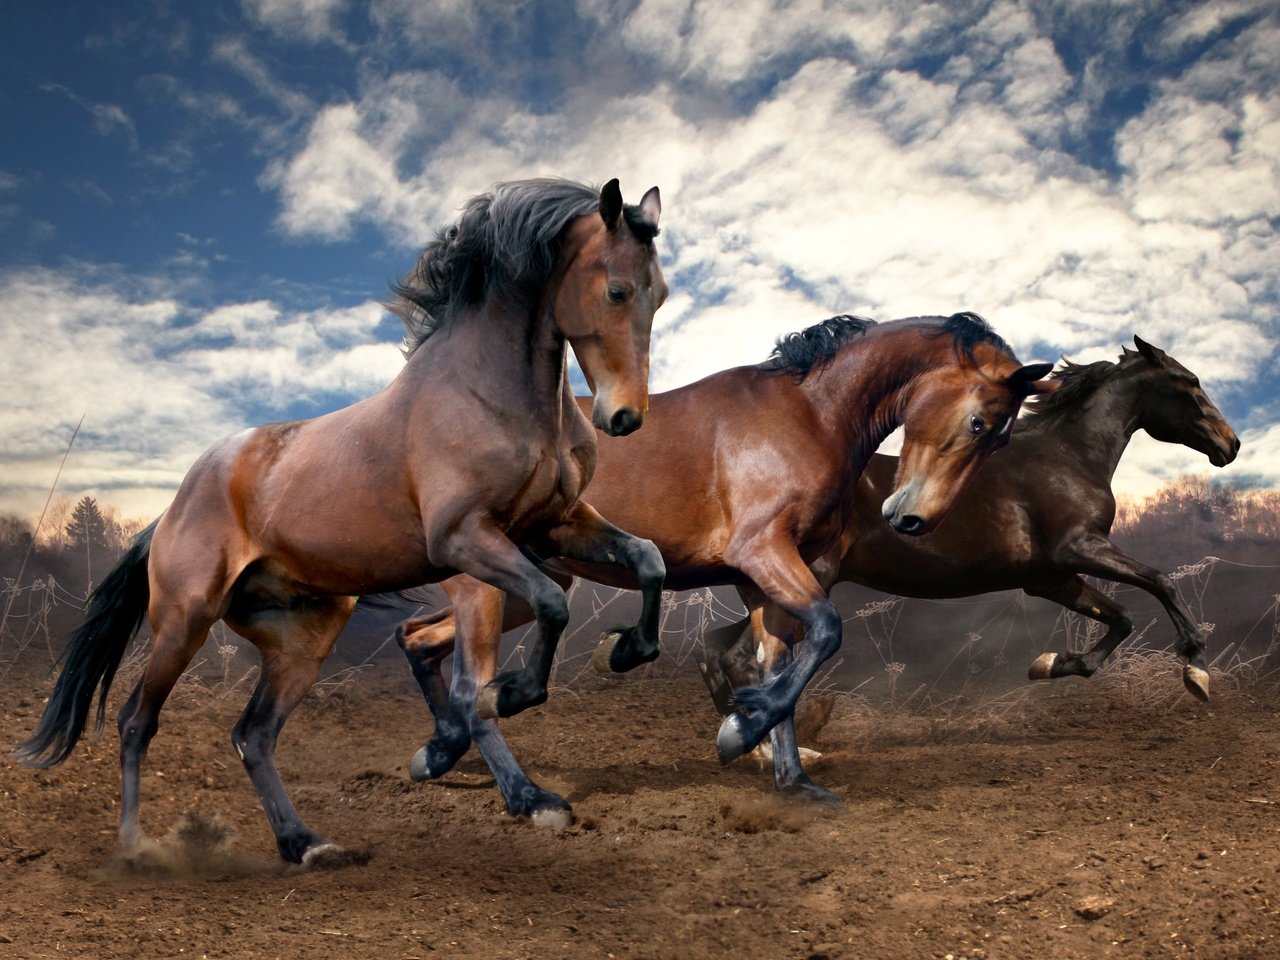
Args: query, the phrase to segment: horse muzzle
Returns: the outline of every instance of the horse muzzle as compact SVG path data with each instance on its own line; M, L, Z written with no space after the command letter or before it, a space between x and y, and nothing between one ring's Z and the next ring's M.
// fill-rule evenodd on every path
M645 416L644 412L631 407L621 407L608 414L598 403L593 409L593 425L608 436L616 437L625 436L636 431L642 426Z
M1241 447L1241 441L1234 431L1227 430L1225 435L1221 434L1211 437L1208 449L1204 451L1210 462L1213 466L1221 468L1234 461Z
M910 484L888 496L882 507L882 515L894 530L900 534L911 536L917 536L928 532L931 526L925 518L913 512L915 485Z

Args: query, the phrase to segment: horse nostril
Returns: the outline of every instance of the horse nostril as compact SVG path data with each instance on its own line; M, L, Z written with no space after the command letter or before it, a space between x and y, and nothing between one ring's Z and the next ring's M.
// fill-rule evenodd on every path
M1234 439L1233 449L1235 453L1239 452L1242 446L1240 438L1237 435Z
M643 418L633 410L629 408L622 408L615 412L610 421L608 433L612 436L624 436L638 429L643 422Z
M900 533L909 535L918 533L925 527L925 522L923 518L915 515L905 515L899 519L894 528Z

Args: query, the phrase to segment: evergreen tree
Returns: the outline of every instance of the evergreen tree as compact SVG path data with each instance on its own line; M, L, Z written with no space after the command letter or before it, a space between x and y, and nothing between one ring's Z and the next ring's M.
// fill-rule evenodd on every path
M76 551L97 550L105 548L108 544L106 519L94 498L86 496L76 504L66 528L69 548Z

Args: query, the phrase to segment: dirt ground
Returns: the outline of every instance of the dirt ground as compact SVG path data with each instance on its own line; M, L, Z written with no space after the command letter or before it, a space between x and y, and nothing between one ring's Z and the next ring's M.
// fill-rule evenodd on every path
M1280 716L1272 690L1221 683L1211 705L1191 701L1171 668L1148 680L1161 694L1122 676L1028 686L992 703L949 701L902 710L846 696L821 736L811 772L845 798L842 812L815 810L774 798L768 773L750 758L722 768L713 755L717 720L692 669L661 678L587 679L504 726L513 748L538 780L571 800L578 822L559 833L507 818L485 768L473 755L442 783L414 785L405 770L428 725L403 666L389 659L338 692L301 706L281 737L280 766L304 819L336 842L372 853L367 866L306 873L282 870L259 806L228 740L247 689L227 695L189 684L170 701L145 769L142 822L159 843L146 869L124 867L113 858L118 781L114 728L57 769L40 773L0 760L0 959L48 957L390 958L460 957L1061 958L1148 957L1260 958L1280 956ZM0 689L0 713L9 742L26 737L37 720L48 683L10 673Z

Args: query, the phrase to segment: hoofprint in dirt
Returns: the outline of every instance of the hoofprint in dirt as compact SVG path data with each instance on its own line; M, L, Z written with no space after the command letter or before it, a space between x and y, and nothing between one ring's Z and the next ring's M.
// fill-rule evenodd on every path
M149 758L144 826L157 841L145 866L128 871L114 861L118 779L115 733L82 745L66 764L47 773L0 763L0 957L554 957L558 958L731 956L794 957L1267 957L1279 952L1280 722L1272 688L1219 685L1212 705L1184 697L1174 669L1137 681L1132 673L1016 690L1000 699L897 708L842 696L819 742L818 770L845 798L843 814L778 800L750 758L721 768L712 746L717 718L693 670L663 679L585 680L505 727L537 778L572 801L578 822L559 833L507 818L488 772L472 758L439 784L413 785L405 766L427 720L402 666L388 661L329 698L307 700L281 736L280 765L304 813L338 842L373 854L366 867L290 873L280 863L227 734L242 704L193 684L174 699ZM48 681L11 674L0 693L0 713L10 741L23 737L38 718Z

